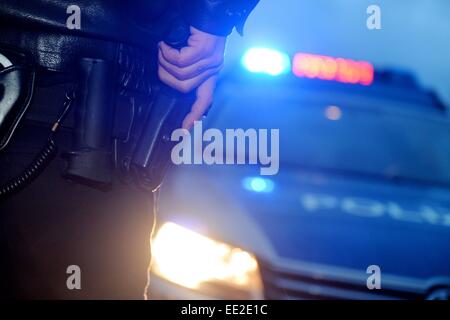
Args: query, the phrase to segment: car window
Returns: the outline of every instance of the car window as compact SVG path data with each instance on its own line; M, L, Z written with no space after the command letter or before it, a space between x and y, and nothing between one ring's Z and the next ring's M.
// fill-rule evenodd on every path
M206 125L218 128L280 128L280 163L380 175L387 178L407 178L440 183L450 184L450 126L448 121L428 117L410 116L367 109L363 106L350 108L331 106L324 104L300 101L284 103L270 99L232 100L215 107L215 113ZM383 110L389 109L389 102L385 103Z

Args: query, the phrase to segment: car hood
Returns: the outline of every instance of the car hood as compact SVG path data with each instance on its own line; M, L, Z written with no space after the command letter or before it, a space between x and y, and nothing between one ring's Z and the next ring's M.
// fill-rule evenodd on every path
M253 167L243 166L196 166L177 168L169 174L162 189L159 212L161 221L172 220L212 237L252 251L262 259L275 262L284 259L365 271L369 265L378 265L385 273L423 279L434 277L449 277L450 270L450 190L436 187L394 183L385 180L367 179L360 177L308 171L299 169L283 170L276 176L262 177L274 187L267 190L253 189L247 185L254 177L261 178Z

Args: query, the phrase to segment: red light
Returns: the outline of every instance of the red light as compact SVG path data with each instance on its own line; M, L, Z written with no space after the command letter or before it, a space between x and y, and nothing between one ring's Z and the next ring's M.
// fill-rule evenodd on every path
M373 84L374 74L374 70L373 65L368 62L362 61L355 61L348 59L330 57L310 54L299 53L294 56L292 71L295 75L299 77L315 78L323 80L331 80L346 83L368 85Z

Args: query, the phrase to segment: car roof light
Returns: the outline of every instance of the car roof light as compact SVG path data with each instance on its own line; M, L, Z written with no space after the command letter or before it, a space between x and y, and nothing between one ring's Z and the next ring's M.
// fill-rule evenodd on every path
M326 56L302 53L297 53L294 57L292 65L292 72L298 77L305 77L307 78L334 81L345 83L368 85L372 84L374 79L374 68L371 63L364 61L357 61L341 58L335 58Z
M275 50L267 48L252 48L247 50L242 59L242 63L245 68L249 71L253 73L260 73L269 75L273 76L277 76L290 71L291 66L290 59L288 55L282 52Z

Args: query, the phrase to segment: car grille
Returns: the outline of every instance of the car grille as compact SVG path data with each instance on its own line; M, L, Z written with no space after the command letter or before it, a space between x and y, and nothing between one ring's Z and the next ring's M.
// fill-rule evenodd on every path
M366 278L364 276L359 279L352 277L345 281L345 274L338 277L329 277L320 272L302 271L292 271L260 263L260 265L264 286L265 298L271 300L288 300L292 299L296 300L307 299L331 299L335 300L348 299L355 300L390 299L424 299L425 295L419 292L409 291L405 289L390 289L383 288L383 278L382 281L382 289L376 290L369 290L366 286Z

